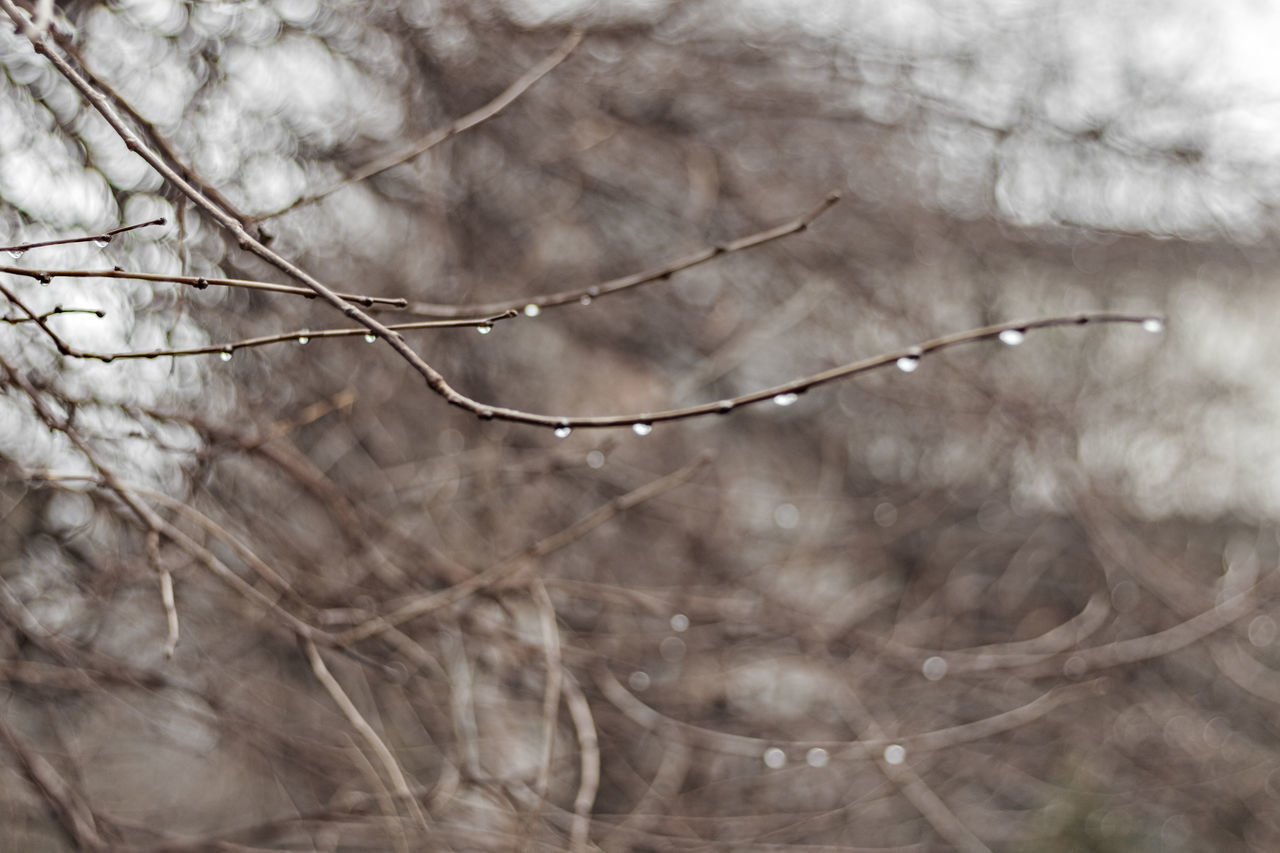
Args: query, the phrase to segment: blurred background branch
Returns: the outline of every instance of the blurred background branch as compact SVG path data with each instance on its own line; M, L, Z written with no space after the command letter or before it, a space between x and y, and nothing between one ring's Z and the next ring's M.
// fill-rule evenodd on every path
M7 849L728 849L1273 850L1280 846L1276 560L1280 487L1273 361L1276 93L1259 67L1278 22L1248 4L686 2L192 3L169 0L57 3L34 29L35 5L0 3L63 72L16 30L0 34L0 240L13 260L0 270L0 622L0 847ZM400 338L399 312L485 329ZM341 333L406 349L312 341ZM233 348L236 359L156 358ZM246 211L272 211L269 234Z

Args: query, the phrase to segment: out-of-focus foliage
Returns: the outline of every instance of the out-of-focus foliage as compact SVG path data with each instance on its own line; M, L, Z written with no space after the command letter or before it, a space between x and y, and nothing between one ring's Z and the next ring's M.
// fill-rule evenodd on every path
M193 171L316 276L338 290L436 304L481 304L587 286L794 218L837 190L844 199L803 233L716 260L628 292L500 322L484 337L469 328L406 332L409 342L460 390L485 402L549 413L614 415L723 399L946 333L1012 319L1103 309L1166 315L1164 334L1110 326L1036 330L1015 346L982 343L810 391L795 402L631 431L553 433L482 420L448 407L388 347L355 337L239 349L233 355L93 362L63 357L34 323L0 324L0 735L0 848L503 849L771 849L818 844L850 849L1273 850L1280 841L1275 517L1280 505L1271 323L1275 180L1257 93L1228 77L1231 18L1190 3L775 3L185 3L157 0L59 7L81 62ZM0 36L0 244L88 234L163 215L167 226L0 259L9 269L107 269L284 282L159 179L8 26ZM253 290L93 277L38 280L0 270L0 282L37 313L62 305L106 313L53 315L47 324L78 347L105 352L182 348L349 324L321 302ZM495 117L384 173L275 218L269 214L487 103L558 46L572 25L587 31L573 55ZM319 653L369 729L352 724L281 611L333 636L436 593L449 599L397 628ZM172 572L182 641L167 660L159 570ZM182 535L148 539L108 477ZM633 507L623 497L707 455L697 473ZM235 588L200 553L244 580Z

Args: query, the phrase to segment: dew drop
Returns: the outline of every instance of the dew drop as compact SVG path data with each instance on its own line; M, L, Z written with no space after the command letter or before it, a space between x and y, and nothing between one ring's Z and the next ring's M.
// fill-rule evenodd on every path
M999 340L1003 343L1010 346L1017 346L1024 342L1025 338L1024 331L1017 329L1007 329L1000 332L998 336Z
M1142 325L1143 330L1153 334L1162 332L1164 328L1164 323L1162 319L1153 317L1143 320Z
M687 647L684 641L678 637L668 636L663 639L659 644L659 652L663 659L670 663L679 663L684 660L687 651Z
M48 287L52 280L50 276L46 275L43 275L38 278L39 283L41 287Z
M776 395L773 399L774 404L781 407L787 407L793 405L799 398L799 394L788 392Z
M828 765L830 758L828 751L820 747L815 747L808 750L806 754L806 762L809 766L817 768L824 767Z
M1266 615L1261 615L1254 618L1250 623L1247 630L1248 639L1254 647L1264 648L1271 645L1277 637L1277 626L1274 620Z
M495 416L494 410L485 408L477 411L477 417L482 420L493 420Z
M556 438L566 438L571 434L572 430L567 424L561 424L552 431Z
M790 530L796 528L799 522L800 516L799 510L792 503L782 503L775 508L773 515L774 521L777 526L783 529Z
M885 747L884 752L884 760L891 765L899 765L903 763L905 759L905 749L900 745L896 744L892 744Z
M735 407L734 401L730 400L722 400L717 405L716 411L720 414L726 414L732 411Z
M584 294L580 297L579 302L581 305L586 306L590 305L592 302L592 296Z
M493 328L492 324L483 324L476 327L479 334L483 335L487 335L492 332Z
M645 690L650 686L651 680L650 676L642 670L638 670L631 673L628 679L628 684L631 689L636 692L641 692Z
M896 523L898 516L898 510L892 503L886 502L881 502L873 509L873 516L875 523L881 527L891 527Z
M298 344L303 345L307 344L310 339L308 335L298 335L297 340Z
M638 436L646 436L650 434L653 428L651 424L644 422L637 422L632 425L633 432Z
M103 235L93 239L93 244L100 249L105 249L111 242L111 237L108 235Z
M786 762L786 754L782 749L775 747L771 747L766 749L763 755L763 760L766 766L771 769L779 769L785 766Z
M598 469L604 466L606 459L604 453L599 450L592 450L587 454L586 461L588 466L594 469Z
M523 310L525 316L530 317L530 318L539 316L541 312L541 308L536 304L530 303L525 306Z
M927 680L934 681L941 680L946 674L948 669L948 665L945 659L939 656L931 656L924 661L922 667L922 673Z
M370 333L364 335L364 340L368 343L376 343L377 338L374 334Z
M227 349L220 352L219 357L223 362L228 362L232 359L233 353L231 349Z
M14 259L19 259L24 256L26 250L22 248L12 248L8 250L9 256Z
M916 371L920 364L920 358L917 356L904 356L896 360L896 365L898 369L905 373L912 373Z
M690 625L690 621L688 616L682 613L676 613L670 619L670 624L672 629L678 633L686 631Z

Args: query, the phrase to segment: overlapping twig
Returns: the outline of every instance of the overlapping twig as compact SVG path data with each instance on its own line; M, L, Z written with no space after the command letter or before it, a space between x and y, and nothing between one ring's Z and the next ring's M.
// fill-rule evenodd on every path
M402 149L368 163L341 180L322 190L302 197L281 209L253 217L251 221L256 223L280 216L295 209L312 204L345 187L368 179L417 157L439 144L495 116L514 102L536 83L563 62L583 40L584 32L574 29L554 51L519 78L489 103L441 128L434 130Z

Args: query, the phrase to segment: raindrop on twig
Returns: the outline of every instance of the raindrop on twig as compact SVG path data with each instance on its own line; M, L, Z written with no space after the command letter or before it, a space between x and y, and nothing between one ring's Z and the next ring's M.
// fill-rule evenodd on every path
M999 340L1003 343L1010 346L1017 346L1024 342L1025 338L1025 331L1017 329L1007 329L1000 332L998 336Z

